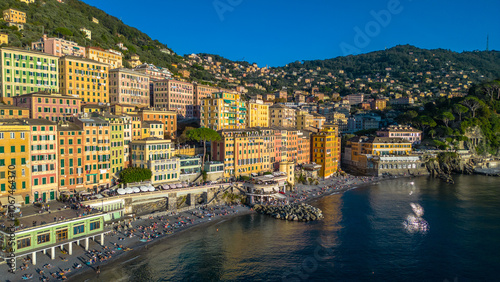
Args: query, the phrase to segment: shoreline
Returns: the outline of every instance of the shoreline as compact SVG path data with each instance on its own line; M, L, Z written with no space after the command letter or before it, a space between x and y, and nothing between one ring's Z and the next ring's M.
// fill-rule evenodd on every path
M193 223L181 226L171 233L161 235L157 238L146 242L138 240L137 235L124 239L123 243L125 248L131 248L131 251L117 251L108 260L90 265L84 264L84 259L89 255L82 249L68 259L73 262L72 266L69 262L58 260L47 260L54 265L53 270L61 270L70 268L71 272L66 273L66 276L69 281L98 281L99 279L95 272L98 265L101 272L105 272L109 269L113 269L118 264L122 264L135 259L141 256L141 252L155 246L156 244L165 243L167 238L174 238L189 231L207 227L222 222L220 221L231 220L239 216L255 213L249 206L235 205L233 209L229 206L225 205L223 206L207 207L214 210L214 213L210 220L197 218ZM333 178L322 181L317 185L297 185L297 193L292 193L288 194L289 200L298 200L299 190L306 197L298 203L303 203L310 204L324 197L338 194L342 194L349 190L378 182L403 178L412 178L418 176L400 176L384 178L378 177L361 177L349 176L345 178ZM149 222L157 222L161 216L157 213L140 216L132 223L134 227L140 224L147 226ZM126 231L122 230L113 235L106 235L104 245L112 249L111 243L120 239L120 236L125 237ZM196 218L192 213L201 211L199 207L192 210L176 213L175 217L182 218ZM22 280L21 276L27 272L17 271L15 275L9 277L6 281L11 281ZM29 267L44 270L42 266L46 263L41 260L38 265ZM48 274L52 272L45 270L44 276L50 281L56 280ZM102 249L102 245L95 243L88 249ZM220 212L224 211L232 213L216 215L215 209L219 209ZM81 262L82 269L75 269L74 265ZM167 218L167 221L173 217L164 215L160 219ZM321 188L328 186L338 186L338 189L332 188ZM39 280L40 275L35 274L33 278ZM126 217L122 222L127 222Z

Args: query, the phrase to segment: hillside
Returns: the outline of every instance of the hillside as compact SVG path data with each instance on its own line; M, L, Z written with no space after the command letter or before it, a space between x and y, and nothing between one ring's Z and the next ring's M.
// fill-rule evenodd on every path
M185 64L183 58L177 55L164 44L156 40L152 40L149 36L135 28L128 26L116 17L108 15L103 11L77 0L65 0L65 3L60 3L54 0L37 1L33 4L26 4L16 0L1 0L0 5L0 10L11 8L26 12L27 16L27 23L22 31L18 31L16 27L7 27L4 21L0 19L0 32L9 33L10 46L24 47L31 46L31 42L38 41L44 32L50 37L59 37L76 42L82 46L98 46L106 49L110 48L120 51L124 54L125 59L129 59L132 53L138 54L142 62L152 63L158 66L167 68L176 74L179 69L188 69L193 77L207 78L206 73L202 70L197 69ZM83 27L92 31L92 40L88 40L79 29ZM121 42L127 47L129 51L122 51L115 45ZM91 21L93 17L99 20L99 25ZM167 49L171 54L161 52L162 49ZM175 63L179 68L171 66Z

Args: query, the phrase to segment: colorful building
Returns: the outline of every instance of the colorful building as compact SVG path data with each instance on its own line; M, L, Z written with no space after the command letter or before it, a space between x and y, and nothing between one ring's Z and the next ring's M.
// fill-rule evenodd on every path
M247 108L248 112L247 117L247 127L269 127L269 105L265 104L262 100L250 100L247 104Z
M91 40L92 34L91 30L89 30L85 28L81 27L83 28L80 28L80 31L84 33L86 38L90 40Z
M154 94L153 92L154 99L153 103L156 108L166 108L167 110L176 112L179 118L194 118L194 103L193 84L191 83L174 80L167 80L154 81L153 84Z
M84 133L83 129L74 123L65 121L58 123L57 128L58 132L57 137L58 150L57 151L58 159L60 166L58 177L59 181L59 192L61 193L67 191L81 191L85 190L84 177L85 177L84 166L85 157L84 150Z
M74 56L81 57L85 57L85 47L80 46L75 42L66 40L59 38L49 38L45 33L39 42L32 42L32 50L37 51L43 52L49 54L60 57L69 55Z
M137 111L141 121L161 121L164 125L163 129L165 133L165 138L173 139L176 137L177 125L177 114L172 111L168 111L165 109L146 108L142 108Z
M296 113L296 125L297 129L302 130L306 129L312 126L313 122L313 115L308 112L309 111L303 110L298 110Z
M297 154L296 163L299 164L309 164L311 155L310 156L311 146L310 137L311 133L312 132L308 131L301 130L297 132Z
M62 94L75 96L81 98L83 102L96 104L103 103L109 103L109 91L108 78L109 65L105 63L101 63L93 60L80 57L70 56L65 56L59 59L60 77L60 89Z
M13 104L18 107L28 109L31 119L46 119L51 121L70 120L80 112L81 103L81 99L70 95L62 95L54 93L38 92L34 93L13 97Z
M9 105L0 104L0 119L15 119L30 118L30 110L26 108Z
M318 133L311 134L312 149L311 158L313 162L322 166L319 172L319 176L323 178L328 178L332 176L337 172L340 167L341 154L340 145L340 141L338 127L334 125L326 125L324 129Z
M4 10L3 13L3 18L6 23L7 21L7 26L14 26L18 27L19 30L22 30L24 26L24 23L26 23L26 13L15 9L9 8L11 9Z
M67 166L61 162L61 167L59 167L58 161L57 124L53 122L43 119L29 119L27 122L31 131L31 154L30 152L31 160L31 186L33 198L36 201L41 200L44 202L55 200L58 196L58 192L59 182L58 178L59 174L59 169L67 168Z
M142 128L148 128L149 130L149 136L151 137L155 137L161 139L165 139L164 136L165 136L164 125L161 121L142 121Z
M86 53L85 57L92 60L98 61L98 62L110 65L110 69L119 68L123 67L122 58L122 53L111 49L105 50L99 47L87 47L85 51Z
M200 118L200 105L202 100L212 95L212 93L219 92L219 88L212 87L205 85L194 84L194 106L195 104L194 112L194 116L198 118Z
M246 127L247 121L247 110L245 102L240 100L240 94L224 92L219 92L217 93L213 93L211 98L206 98L202 100L201 105L200 123L202 127L210 128L215 130L230 129L242 129Z
M110 101L112 103L119 103L138 106L136 107L149 107L150 103L150 81L148 76L128 69L120 68L109 70L109 79Z
M137 140L130 143L131 161L132 166L151 169L152 173L151 181L153 185L161 183L174 182L179 181L180 175L180 159L173 156L174 149L171 140L167 140L151 137L140 140Z
M151 64L144 63L134 67L134 71L137 72L147 75L150 79L151 80L158 80L171 79L172 75L172 74L169 70L165 68L157 67L155 65Z
M85 157L84 162L84 169L85 173L84 186L87 189L92 189L95 191L105 188L109 188L111 183L110 172L111 165L110 130L109 122L105 120L97 114L93 113L94 114L84 114L74 120L76 124L83 129L85 138L84 143L84 153Z
M9 41L8 34L0 33L0 45L4 44L7 45L8 45Z
M105 120L109 122L110 130L111 150L111 173L113 177L111 181L113 186L119 178L119 173L125 168L124 159L124 121L122 117L117 116L108 114L104 114L103 116Z
M7 98L40 91L59 92L58 69L58 57L43 53L24 50L24 49L9 47L4 47L0 49L1 70L0 77L1 92L0 95L4 99Z
M296 110L285 106L281 104L275 104L270 107L269 108L269 124L270 126L274 126L287 127L296 128Z
M30 141L31 137L30 132L30 127L23 120L17 119L0 119L0 201L1 205L8 205L8 197L10 189L9 176L13 176L11 169L14 165L16 189L13 195L16 203L23 203L28 204L32 202L31 185L31 170L28 163L30 159Z

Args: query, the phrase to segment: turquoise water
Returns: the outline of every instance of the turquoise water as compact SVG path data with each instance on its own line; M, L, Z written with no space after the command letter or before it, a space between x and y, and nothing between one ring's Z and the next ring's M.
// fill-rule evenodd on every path
M281 221L257 214L236 217L208 227L199 228L167 240L128 262L115 265L101 274L101 281L119 280L128 281L252 281L256 280L275 281L480 281L498 281L500 266L500 178L480 176L456 176L456 184L452 185L430 178L397 179L354 189L342 194L327 196L311 204L323 209L324 221L305 223ZM403 224L409 215L415 215L410 203L419 204L423 210L422 220L428 223L428 231L410 230Z

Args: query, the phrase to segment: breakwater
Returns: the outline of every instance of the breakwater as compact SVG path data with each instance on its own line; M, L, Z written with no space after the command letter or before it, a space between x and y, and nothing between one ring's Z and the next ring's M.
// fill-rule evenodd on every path
M287 220L292 221L312 221L322 219L323 217L322 211L319 209L310 205L301 203L302 204L293 204L281 206L273 206L261 205L257 204L253 206L254 210L259 213L268 215L277 219Z

